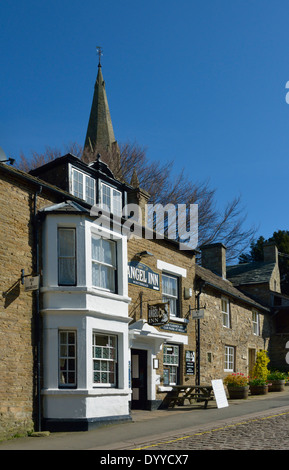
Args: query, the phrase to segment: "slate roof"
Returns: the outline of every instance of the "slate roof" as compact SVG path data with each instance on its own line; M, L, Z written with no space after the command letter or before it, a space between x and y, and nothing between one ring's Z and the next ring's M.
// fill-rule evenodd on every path
M228 279L224 279L221 277L215 274L211 271L196 264L196 276L206 282L204 283L211 287L228 296L230 296L239 301L259 309L266 310L268 313L270 310L253 299L245 294L235 287L233 285Z
M233 266L227 266L226 270L227 272L227 278L231 281L233 285L238 286L246 284L257 284L269 282L271 278L273 271L275 267L275 263L269 262L255 262L251 263L245 263Z
M66 212L72 213L76 213L83 212L87 214L91 213L90 212L89 210L81 205L76 203L76 202L68 200L68 201L63 202L58 204L54 204L46 207L41 210L40 211L40 212L59 213L68 213Z

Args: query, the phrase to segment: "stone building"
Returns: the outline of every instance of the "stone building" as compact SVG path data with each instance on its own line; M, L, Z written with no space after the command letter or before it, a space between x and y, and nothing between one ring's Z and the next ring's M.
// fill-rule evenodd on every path
M161 406L172 384L206 383L215 378L222 378L230 371L250 373L257 350L270 347L271 330L270 301L273 287L278 294L278 278L273 274L264 298L246 282L246 290L232 278L233 268L226 268L225 247L221 244L202 247L202 266L196 265L194 250L180 250L178 242L164 237L159 239L152 230L150 237L146 237L146 219L140 220L137 213L132 216L127 208L130 203L138 206L143 214L149 195L139 187L136 174L129 185L113 172L96 153L94 149L114 150L117 160L119 155L111 121L102 73L99 67L85 145L92 151L90 160L86 162L68 154L27 174L0 163L1 231L1 245L0 254L2 287L0 341L1 400L0 411L0 434L5 435L26 432L32 428L58 430L85 430L103 423L130 420L130 408L154 409ZM25 290L24 281L39 276L39 289Z
M270 359L269 368L278 369L285 371L289 370L289 361L287 355L289 347L289 323L288 319L289 307L289 300L288 296L282 293L281 288L279 264L279 255L278 250L275 244L270 242L265 244L263 248L263 261L258 262L246 263L228 267L228 277L232 283L236 288L269 308L271 313L271 328L270 337L268 345L268 351Z
M196 292L199 297L200 305L204 308L205 314L200 326L200 343L201 355L200 364L202 380L209 381L217 377L222 378L230 372L239 372L250 376L255 362L256 354L259 350L268 349L271 330L270 308L247 295L233 285L227 277L226 254L226 247L220 243L202 246L202 266L196 266Z
M39 299L38 290L32 291L27 284L31 277L36 277L40 273L39 268L41 252L39 245L39 227L37 214L40 208L46 205L64 200L68 195L51 185L40 181L32 176L0 162L0 182L1 214L0 235L1 243L0 247L1 283L0 311L0 437L24 433L38 426L40 418L40 372L38 367L40 355L40 332Z
M128 289L131 300L129 311L131 322L129 326L131 357L131 377L132 397L131 404L132 408L151 409L160 407L171 385L184 383L195 384L195 325L191 315L191 307L194 302L193 290L195 266L195 254L192 250L185 251L179 250L178 243L174 243L170 240L144 239L128 239Z

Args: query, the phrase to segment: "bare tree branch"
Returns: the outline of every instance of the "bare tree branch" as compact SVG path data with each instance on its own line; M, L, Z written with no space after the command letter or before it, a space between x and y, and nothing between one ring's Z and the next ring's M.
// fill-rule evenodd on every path
M127 142L116 146L109 152L102 149L94 149L94 151L83 150L81 146L76 143L72 143L66 147L66 153L71 153L87 163L95 160L97 153L101 153L101 159L109 166L115 177L129 184L135 171L140 187L150 194L149 204L171 204L175 205L182 204L198 204L198 234L199 246L213 242L220 241L226 245L228 261L235 259L250 245L256 232L255 228L244 229L246 215L242 207L240 197L235 198L227 204L222 212L216 209L216 198L215 189L210 188L208 181L202 182L192 182L183 169L176 175L173 170L173 161L162 163L158 161L149 161L146 148L134 143ZM62 152L48 146L43 153L32 152L32 156L28 159L21 153L18 167L24 171L28 171L61 156Z

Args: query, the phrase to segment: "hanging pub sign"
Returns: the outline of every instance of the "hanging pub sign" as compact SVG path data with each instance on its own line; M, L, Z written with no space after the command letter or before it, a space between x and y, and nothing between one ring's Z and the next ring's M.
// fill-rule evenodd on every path
M142 263L135 261L131 261L133 262L128 263L128 282L139 286L155 290L160 290L159 274L152 271L149 267Z
M169 316L169 304L167 303L159 303L152 305L148 305L148 324L153 326L157 326L166 324L168 322Z

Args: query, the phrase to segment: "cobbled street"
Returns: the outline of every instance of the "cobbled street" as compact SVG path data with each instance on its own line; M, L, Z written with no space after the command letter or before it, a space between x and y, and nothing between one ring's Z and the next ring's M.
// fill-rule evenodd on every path
M274 413L268 416L242 421L242 419L235 423L198 432L191 435L184 435L161 442L150 443L139 446L137 450L179 450L275 450L289 450L289 411L284 413L274 415Z

